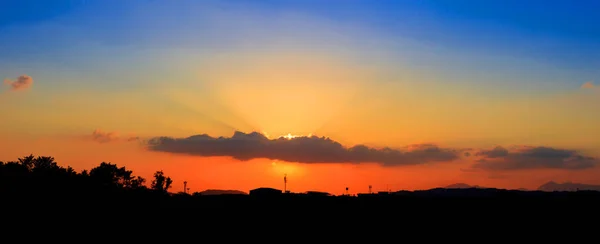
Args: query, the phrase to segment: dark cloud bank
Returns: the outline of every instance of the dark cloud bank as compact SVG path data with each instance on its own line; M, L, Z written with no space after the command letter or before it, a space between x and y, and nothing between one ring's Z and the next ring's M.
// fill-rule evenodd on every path
M315 136L305 137L270 139L257 132L247 133L235 132L232 137L212 137L205 134L192 136L185 138L155 137L149 140L147 145L150 150L164 152L202 156L229 156L242 161L259 158L304 163L378 163L385 166L413 165L429 163L453 161L461 157L475 157L476 162L471 169L486 170L557 169L574 170L592 168L598 163L598 159L582 155L578 151L545 147L532 147L526 146L515 148L510 150L503 147L498 147L488 150L442 148L432 144L420 144L400 149L384 148L374 148L361 145L346 147L335 141L328 138Z
M591 168L597 165L599 160L593 157L585 156L574 150L560 149L548 147L535 147L525 146L514 148L512 150L499 146L489 150L481 150L474 155L481 157L473 167L488 170L512 170L549 168L550 169L559 169L578 170Z
M433 162L444 162L456 160L462 152L455 149L446 149L430 144L414 145L404 150L385 148L377 149L362 145L358 145L348 148L328 138L315 136L305 137L270 139L259 133L255 132L250 133L237 132L231 137L220 137L216 138L205 134L181 138L157 137L148 141L149 150L203 156L229 156L244 161L257 158L264 158L291 162L308 163L378 163L386 166L405 165L412 165Z

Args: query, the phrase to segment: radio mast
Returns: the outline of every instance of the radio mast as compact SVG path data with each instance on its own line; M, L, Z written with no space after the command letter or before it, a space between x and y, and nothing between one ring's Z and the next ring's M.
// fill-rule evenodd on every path
M284 174L284 193L288 192L287 191L287 174Z

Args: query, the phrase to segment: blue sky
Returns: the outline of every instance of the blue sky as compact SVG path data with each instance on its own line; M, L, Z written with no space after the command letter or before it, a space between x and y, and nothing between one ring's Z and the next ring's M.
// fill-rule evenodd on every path
M527 69L534 69L537 73L530 80L545 80L560 84L562 88L572 85L576 86L584 80L597 79L600 53L600 18L594 11L600 4L596 1L518 1L348 1L171 1L90 1L81 0L59 1L10 0L0 3L0 27L3 37L0 41L1 62L9 64L17 69L24 64L51 63L56 68L90 66L116 56L111 52L122 53L122 60L130 59L141 52L185 48L199 49L234 48L241 45L272 45L259 38L248 38L254 32L281 36L283 32L298 40L297 45L326 45L334 49L336 44L310 34L310 28L324 21L330 25L329 31L338 32L355 46L387 48L385 52L394 53L398 43L409 43L433 50L428 55L418 51L407 61L413 64L446 71L450 76L458 72L457 78L463 77L463 68L475 76L478 72L519 74L523 77L531 76ZM279 25L278 20L291 14L297 14L316 22L298 27L299 22L284 22ZM215 15L220 24L213 23L212 9L224 16ZM242 16L228 16L228 11L246 13ZM9 71L1 69L3 76L14 76ZM291 27L300 28L301 32L285 31ZM80 56L93 56L96 61L90 61ZM547 75L539 74L545 70Z

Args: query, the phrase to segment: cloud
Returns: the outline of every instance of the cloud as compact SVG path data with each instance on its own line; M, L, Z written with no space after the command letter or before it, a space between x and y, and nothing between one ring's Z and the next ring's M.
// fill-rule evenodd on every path
M476 153L475 155L478 156L483 156L486 158L496 158L505 157L509 154L508 150L503 147L499 146L496 147L490 150L482 150Z
M511 178L509 176L504 174L499 174L493 173L487 176L488 179L507 179Z
M302 163L377 163L387 166L410 165L422 164L430 162L442 162L453 161L459 157L461 150L441 148L432 144L411 145L403 150L387 148L376 149L362 145L358 145L348 148L343 146L339 143L328 138L314 136L297 137L289 139L281 137L277 139L270 139L258 132L246 133L236 131L232 137L220 137L216 138L205 134L192 136L185 138L158 137L150 139L147 143L148 150L202 156L229 156L239 160L246 161L251 159L262 158Z
M590 82L587 82L581 85L581 88L584 89L592 89L596 88L596 87L593 82L589 81Z
M4 82L7 85L11 86L11 90L14 91L28 90L33 84L33 80L32 77L24 74L25 75L18 76L16 80L12 81L9 79L5 79Z
M555 169L578 170L595 167L599 160L593 157L585 156L574 150L552 148L550 147L537 147L527 146L517 147L512 150L499 146L492 149L479 151L475 155L480 157L472 168L478 169L491 170L512 170L535 169Z
M132 141L136 141L140 140L140 137L136 136L130 136L132 137L128 137L126 140L130 142Z
M119 138L118 134L115 132L104 132L98 129L97 129L93 131L92 135L92 139L100 143L105 143L118 140Z
M141 141L140 137L136 136L120 137L118 133L116 132L105 132L99 129L95 129L92 133L91 138L92 140L100 143L104 143L120 141L132 142L133 141Z

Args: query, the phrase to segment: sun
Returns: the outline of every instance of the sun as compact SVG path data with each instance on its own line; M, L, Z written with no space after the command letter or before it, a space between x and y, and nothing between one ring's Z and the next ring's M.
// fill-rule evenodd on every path
M281 136L284 138L288 139L288 140L298 137L297 135L293 135L290 133L286 134L288 135Z
M290 133L289 133L286 135L280 136L282 137L289 140L300 137L312 137L312 133L310 133L307 135L306 136L302 135L294 135Z

